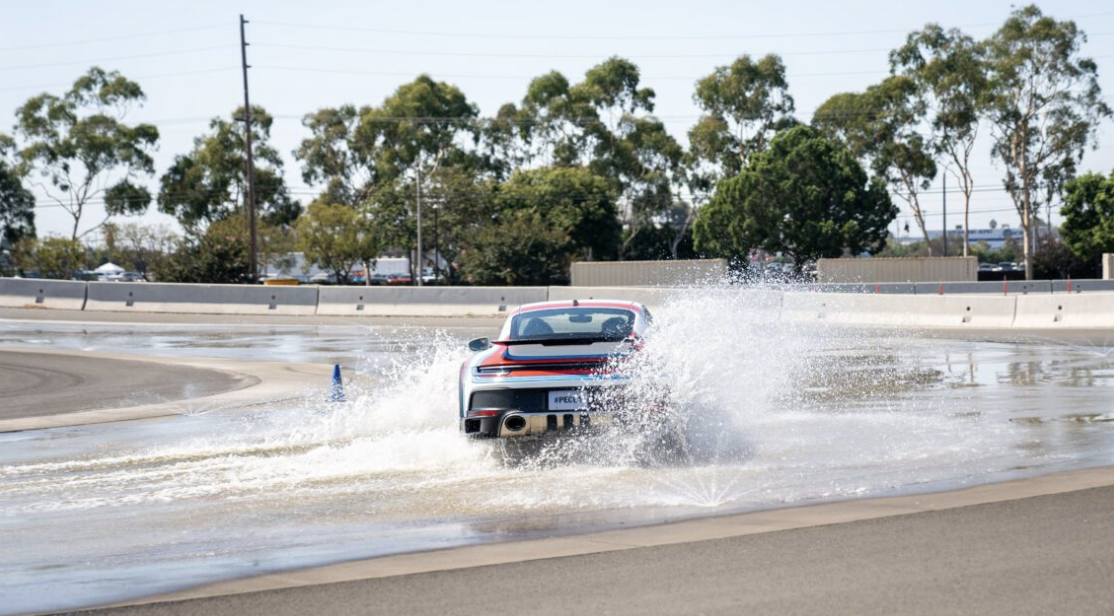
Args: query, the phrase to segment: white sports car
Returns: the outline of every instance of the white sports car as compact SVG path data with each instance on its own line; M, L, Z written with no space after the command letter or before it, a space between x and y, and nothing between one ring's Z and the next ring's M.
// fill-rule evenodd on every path
M637 302L610 300L572 300L526 304L510 313L497 340L482 338L471 341L468 346L476 354L462 365L460 376L460 427L462 432L473 437L499 438L574 432L608 420L629 378L621 372L627 359L641 348L651 317L647 307Z

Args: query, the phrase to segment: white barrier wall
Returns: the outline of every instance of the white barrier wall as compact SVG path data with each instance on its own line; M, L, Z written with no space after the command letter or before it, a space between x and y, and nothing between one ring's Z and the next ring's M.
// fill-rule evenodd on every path
M925 296L862 294L821 294L797 292L786 292L783 300L781 318L787 322L827 322L839 324L919 328L924 327L965 328L1008 328L1012 326L1016 307L1016 296Z
M1053 328L1094 328L1103 329L1114 328L1114 293L1097 293L1081 294L1019 297L1016 316L1012 327L1030 329Z
M85 305L86 310L156 313L184 313L215 314L313 316L317 308L318 291L316 286L296 287L270 286L154 283L89 282L88 287L88 298Z
M320 287L316 312L317 316L489 316L503 314L522 304L545 301L548 294L546 287Z
M37 279L0 278L0 307L83 310L86 298L86 283L69 281Z
M642 302L656 310L676 299L698 306L706 300L714 310L743 311L758 321L817 322L852 325L924 328L1017 329L1085 328L1114 329L1114 291L1098 290L1059 292L1053 283L1051 293L1042 290L1028 294L1009 288L1010 295L962 293L919 295L876 293L789 291L735 287L686 289L623 287L321 287L76 282L48 280L0 278L0 307L104 311L251 315L334 316L499 316L522 304L550 300L615 298ZM1104 281L1088 281L1088 290Z

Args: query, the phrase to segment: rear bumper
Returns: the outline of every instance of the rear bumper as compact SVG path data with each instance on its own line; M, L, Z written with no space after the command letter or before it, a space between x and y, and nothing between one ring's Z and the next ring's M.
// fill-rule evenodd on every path
M461 420L461 431L467 435L478 438L500 438L553 435L582 433L611 422L611 414L600 412L578 411L561 411L527 412L508 410L493 416L475 417L466 417Z

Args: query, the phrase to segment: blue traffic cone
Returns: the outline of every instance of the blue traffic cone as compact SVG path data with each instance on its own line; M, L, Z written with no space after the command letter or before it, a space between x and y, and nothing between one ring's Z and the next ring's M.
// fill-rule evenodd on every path
M328 400L331 402L346 402L346 398L344 393L340 367L338 363L334 368L330 393Z

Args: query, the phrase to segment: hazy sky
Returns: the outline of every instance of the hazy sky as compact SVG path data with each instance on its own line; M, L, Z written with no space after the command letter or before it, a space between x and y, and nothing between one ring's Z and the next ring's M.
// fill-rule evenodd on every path
M398 87L423 72L458 86L489 117L505 102L519 103L531 78L556 69L578 82L587 69L614 54L633 60L642 70L643 84L657 91L655 112L682 141L699 114L691 99L695 80L742 54L783 56L799 119L809 121L815 108L834 93L859 90L886 77L888 51L902 43L907 33L933 21L981 38L993 32L1011 12L1009 1L861 2L741 1L634 2L565 0L558 2L494 1L457 2L422 0L383 2L194 1L179 3L122 0L13 2L3 2L0 43L0 130L11 134L15 108L42 91L59 94L92 65L115 70L140 83L149 99L126 119L157 124L162 135L156 164L161 175L176 154L186 153L214 116L227 117L242 101L238 14L246 15L252 101L274 114L273 143L286 158L286 174L294 195L306 203L317 191L304 183L291 152L307 134L299 119L310 110L349 103L377 105ZM1075 19L1090 38L1083 51L1098 62L1101 85L1108 104L1114 104L1114 6L1107 1L1066 0L1038 3L1044 12L1059 19ZM991 218L1017 226L1017 214L1001 186L1002 170L991 161L987 145L977 155L972 227L984 227ZM1101 127L1099 149L1088 153L1082 168L1109 174L1114 167L1114 121ZM72 223L67 214L40 196L37 220L40 235L67 234ZM925 198L931 228L942 225L938 178L936 191ZM961 195L949 194L948 227L960 223ZM143 222L175 224L152 209ZM83 218L90 224L101 221L103 210ZM903 209L899 224L912 220Z

